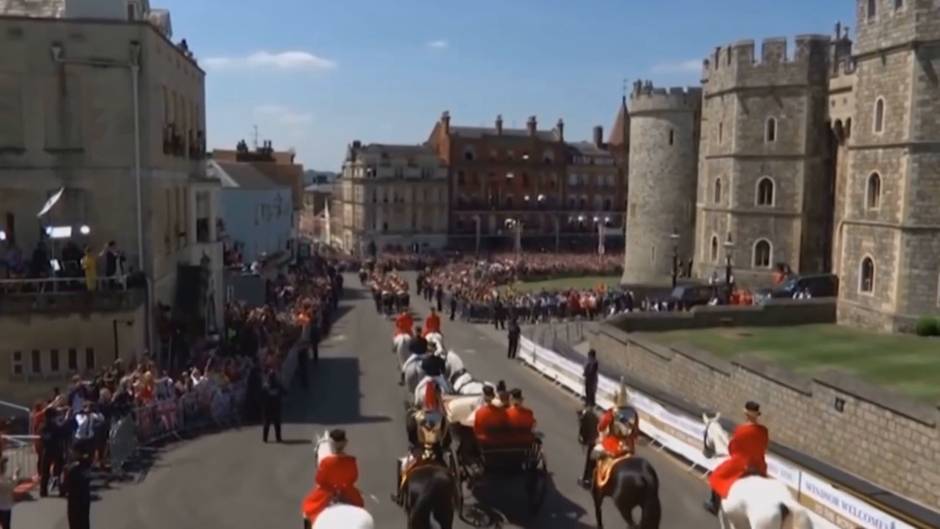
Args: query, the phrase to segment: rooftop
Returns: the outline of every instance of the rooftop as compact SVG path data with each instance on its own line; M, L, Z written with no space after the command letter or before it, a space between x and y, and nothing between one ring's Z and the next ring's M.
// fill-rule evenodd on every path
M568 147L577 154L582 156L605 157L611 157L610 151L598 146L594 142L580 141L582 142L567 143Z
M508 137L516 139L529 138L529 129L503 128L500 134L495 127L476 127L454 126L450 128L451 135L466 138L481 138L485 136L502 137ZM557 141L557 137L555 131L551 130L536 130L535 137L543 141Z
M250 163L210 160L208 169L208 173L217 175L222 184L222 188L255 189L275 189L288 187L275 182L263 173L257 169Z

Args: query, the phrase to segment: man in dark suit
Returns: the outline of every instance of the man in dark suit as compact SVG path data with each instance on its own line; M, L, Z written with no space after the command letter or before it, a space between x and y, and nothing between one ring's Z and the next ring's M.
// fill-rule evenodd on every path
M594 407L598 381L598 373L599 367L596 358L596 351L592 348L588 353L588 360L584 367L583 373L585 393L585 406L590 407Z
M516 319L511 319L508 330L508 350L507 357L510 359L515 359L518 351L519 342L521 334L521 329Z
M275 370L269 369L264 382L262 390L263 415L264 419L263 430L263 442L267 443L270 427L273 425L275 433L276 442L282 442L281 431L281 413L283 397L286 391L281 383Z
M90 454L82 452L76 452L71 463L67 467L65 473L64 487L67 498L67 516L69 529L90 529L90 512L91 500L90 477Z

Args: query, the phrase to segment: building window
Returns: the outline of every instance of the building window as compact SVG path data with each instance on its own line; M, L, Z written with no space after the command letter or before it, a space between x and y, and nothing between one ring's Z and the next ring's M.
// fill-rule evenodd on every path
M867 5L867 18L870 20L874 19L877 13L877 0L868 0Z
M759 206L774 206L774 185L773 180L769 177L763 177L758 181L756 203Z
M18 377L23 376L24 372L23 357L23 353L20 351L14 351L12 355L12 360L11 371L13 375Z
M885 102L883 98L879 97L876 101L874 111L874 132L881 134L884 130L885 106Z
M603 211L610 211L612 208L612 202L610 198L606 198L603 202Z
M773 116L767 119L765 126L765 142L772 143L776 141L777 133L777 121Z
M875 272L875 267L872 258L866 256L861 262L860 266L859 289L860 293L872 293L874 288Z
M723 141L723 122L719 120L718 127L718 144L721 144Z
M713 200L715 204L720 204L721 200L722 192L722 187L721 178L719 177L715 179L713 194Z
M386 232L388 232L388 224L387 222L383 222L382 225L382 229L383 233Z
M467 161L473 161L475 158L475 153L472 147L469 146L465 148L464 153L464 159Z
M60 370L60 358L58 349L52 349L50 352L50 373L58 373Z
M78 372L78 366L77 349L73 348L68 349L67 366L69 372Z
M41 366L41 356L39 350L31 350L31 374L41 374L42 371Z
M546 150L543 154L543 160L545 164L549 164L553 163L554 159L554 153L550 150Z
M772 247L769 241L762 239L755 243L753 251L753 268L770 268L770 264L772 260Z
M650 260L650 264L651 266L655 266L656 258L656 247L655 245L651 247Z
M902 0L895 0L894 3L895 10L903 8L904 4L904 1Z
M711 239L710 252L710 258L712 263L718 263L719 255L719 248L718 239L717 235L713 235Z
M505 207L508 209L512 209L513 205L513 196L508 194L505 198Z
M873 210L878 209L880 205L881 183L880 175L876 172L870 175L867 182L866 202L867 208Z
M94 370L96 365L96 361L95 352L93 348L86 348L85 353L85 370Z
M668 135L668 139L669 145L674 145L675 133L673 129L670 129Z

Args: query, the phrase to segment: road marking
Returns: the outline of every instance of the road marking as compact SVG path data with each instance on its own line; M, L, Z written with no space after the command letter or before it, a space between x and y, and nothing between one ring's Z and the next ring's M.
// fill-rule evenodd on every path
M376 504L380 504L378 497L373 494L369 494L370 499L372 499Z
M476 350L471 348L472 349L465 349L464 352L468 354L473 354L473 355L477 354L477 352Z

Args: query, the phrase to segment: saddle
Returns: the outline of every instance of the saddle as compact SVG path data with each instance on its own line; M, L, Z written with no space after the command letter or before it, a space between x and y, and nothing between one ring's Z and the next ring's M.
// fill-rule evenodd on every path
M433 454L424 453L416 457L408 457L406 463L402 469L399 487L400 490L404 490L406 484L413 473L422 468L434 466L443 467L434 457Z
M632 453L628 452L624 454L616 457L604 457L598 460L596 465L594 478L596 487L600 489L604 488L609 480L612 472L616 465L623 461L633 457Z

